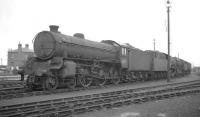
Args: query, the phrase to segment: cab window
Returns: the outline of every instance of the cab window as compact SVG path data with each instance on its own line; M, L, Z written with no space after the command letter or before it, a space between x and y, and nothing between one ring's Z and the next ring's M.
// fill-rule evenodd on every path
M121 51L123 56L126 56L127 54L127 49L122 47L122 51Z

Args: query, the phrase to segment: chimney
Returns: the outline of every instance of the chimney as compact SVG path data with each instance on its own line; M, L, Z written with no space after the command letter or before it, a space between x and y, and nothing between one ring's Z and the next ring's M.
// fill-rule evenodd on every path
M50 30L50 31L54 32L59 33L58 28L60 27L56 25L51 25L49 26Z
M22 50L22 45L19 41L18 48L18 50Z
M25 46L26 49L29 49L29 45L27 43Z
M76 33L72 36L77 37L83 39L85 39L84 34L80 33Z

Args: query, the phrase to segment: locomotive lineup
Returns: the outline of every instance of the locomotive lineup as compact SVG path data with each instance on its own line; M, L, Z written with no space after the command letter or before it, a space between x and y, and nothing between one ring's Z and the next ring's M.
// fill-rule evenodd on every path
M36 56L29 58L23 68L24 74L28 75L26 83L27 87L32 90L39 88L41 88L44 90L50 90L55 89L62 86L66 86L73 89L79 86L87 88L92 85L98 85L102 86L108 84L118 84L124 82L130 82L143 81L163 79L167 78L167 61L168 55L164 53L157 51L148 50L144 51L134 47L129 44L120 44L112 40L102 40L101 42L97 42L85 39L83 34L77 33L72 36L65 35L58 31L59 26L51 25L50 27L50 31L44 31L40 32L35 36L34 41L34 52ZM188 62L182 59L174 57L171 57L170 70L172 78L186 75L191 73L191 64Z

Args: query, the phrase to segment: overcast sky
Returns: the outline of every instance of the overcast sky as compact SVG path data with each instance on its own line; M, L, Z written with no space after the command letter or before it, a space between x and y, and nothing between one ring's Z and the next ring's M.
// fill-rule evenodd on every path
M27 42L32 48L32 40L37 33L43 30L49 30L48 26L52 24L60 26L59 30L66 35L72 35L77 32L84 33L86 38L94 41L109 40L113 40L120 43L128 43L139 49L146 50L153 50L153 39L156 38L156 50L167 53L167 36L166 27L167 23L166 0L0 0L0 58L3 58L3 64L7 64L7 52L9 48L16 49L19 42L21 42L24 47ZM171 52L172 56L178 56L178 52L180 57L190 62L194 65L200 65L200 40L200 6L200 0L173 0L171 7Z

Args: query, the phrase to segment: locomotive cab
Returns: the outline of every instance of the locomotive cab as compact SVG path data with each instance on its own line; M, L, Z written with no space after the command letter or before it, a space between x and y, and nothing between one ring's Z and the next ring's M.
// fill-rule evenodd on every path
M127 69L128 67L128 57L129 53L128 49L129 51L128 47L124 46L121 46L121 51L120 56L121 66L124 70L124 68Z

